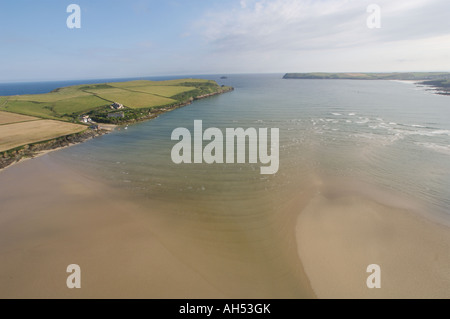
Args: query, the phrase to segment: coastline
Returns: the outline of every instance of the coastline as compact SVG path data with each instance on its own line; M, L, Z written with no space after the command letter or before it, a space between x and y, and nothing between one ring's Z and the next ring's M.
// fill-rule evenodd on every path
M44 155L50 152L58 150L87 141L96 137L104 135L110 132L110 129L101 129L95 130L87 129L85 132L62 136L48 141L39 142L22 146L12 150L3 151L0 155L0 172L10 166L18 163L24 160L31 159Z
M212 93L201 95L180 103L168 107L156 109L148 115L141 118L130 121L125 121L119 124L95 123L92 124L98 125L98 129L88 129L84 132L62 136L56 138L48 141L39 142L22 146L12 150L0 152L0 172L10 166L18 163L24 160L31 159L44 155L50 152L55 151L74 145L82 143L93 138L107 134L113 131L118 127L124 125L129 125L154 119L160 115L192 104L194 101L234 91L233 87Z
M437 95L450 96L450 83L447 83L447 81L420 81L415 84L418 86L426 88L427 91L430 91Z
M97 137L102 136L111 132L117 128L117 125L107 124L101 124L98 131L91 130L77 139L76 141L70 139L70 136L76 136L84 133L84 132L66 136L60 137L50 141L38 143L34 143L38 147L30 148L28 144L18 149L16 155L12 155L8 158L0 155L0 173L8 168L23 162L43 156L52 152L64 149L87 141ZM3 152L7 153L8 151Z

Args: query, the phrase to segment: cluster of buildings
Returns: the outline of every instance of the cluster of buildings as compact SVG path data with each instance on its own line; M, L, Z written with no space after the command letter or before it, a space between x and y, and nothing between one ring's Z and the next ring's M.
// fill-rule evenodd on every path
M88 124L89 123L93 123L92 118L91 120L90 116L86 115L80 117L80 122Z
M89 115L81 115L79 119L81 123L90 124L95 124L95 122L91 119ZM113 112L115 113L110 113L106 116L109 118L124 118L125 116L124 112ZM111 105L110 104L110 109L115 111L125 109L124 105L116 102Z

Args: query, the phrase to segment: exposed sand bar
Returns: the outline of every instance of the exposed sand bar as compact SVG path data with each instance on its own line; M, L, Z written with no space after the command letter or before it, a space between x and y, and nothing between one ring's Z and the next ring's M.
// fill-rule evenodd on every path
M20 163L2 172L0 176L0 260L0 298L6 298L135 297L172 297L218 295L217 291L206 282L200 276L177 259L158 239L152 230L153 224L148 220L143 220L138 208L118 194L102 185L59 166L44 156L37 159ZM80 264L82 271L82 289L70 290L66 287L65 281L67 277L66 268L71 263ZM196 288L190 292L191 285Z
M0 173L0 298L312 298L391 298L408 297L415 298L450 298L450 228L427 220L412 211L418 205L368 188L346 189L342 184L322 186L314 183L297 194L285 193L285 205L273 214L263 215L250 213L239 217L209 214L210 209L221 209L213 206L195 210L184 203L161 203L154 200L145 201L114 189L55 159L50 154L9 167ZM66 287L66 267L74 262L82 268L82 289L70 290ZM366 286L368 264L379 264L382 269L382 289L370 291Z
M307 207L301 211L297 223L297 236L299 253L313 288L319 298L450 298L450 228L425 219L411 210L411 202L392 201L392 195L371 192L372 196L367 196L361 187L356 191L348 192L343 185L334 185L329 188L325 188L312 199ZM365 271L370 264L378 264L381 268L381 289L368 289L366 283L369 274Z
M54 159L50 154L9 167L0 173L0 298L297 298L314 297L297 255L294 224L296 216L293 211L273 220L247 216L237 222L233 219L197 218L195 214L180 213L183 209L178 202L171 205L150 201L144 202L111 188L75 170ZM82 277L82 289L69 290L66 286L66 267L70 264L81 265Z

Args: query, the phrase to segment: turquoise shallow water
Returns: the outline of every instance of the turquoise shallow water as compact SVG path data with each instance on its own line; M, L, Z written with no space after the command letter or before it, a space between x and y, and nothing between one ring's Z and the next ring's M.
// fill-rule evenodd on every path
M280 75L232 75L224 81L214 76L209 77L223 84L235 86L234 92L198 101L191 105L163 115L152 121L137 124L113 133L50 155L80 167L91 175L104 179L114 185L138 196L174 203L191 203L194 211L205 215L242 214L260 214L283 202L288 190L301 189L315 182L326 183L328 179L341 179L365 183L415 201L428 212L435 211L445 215L450 213L450 97L432 94L412 84L389 81L283 80ZM194 120L203 120L203 127L232 128L280 128L280 171L275 175L262 176L259 171L260 164L172 164L170 153L175 141L171 141L171 133L177 127L187 127L192 133Z

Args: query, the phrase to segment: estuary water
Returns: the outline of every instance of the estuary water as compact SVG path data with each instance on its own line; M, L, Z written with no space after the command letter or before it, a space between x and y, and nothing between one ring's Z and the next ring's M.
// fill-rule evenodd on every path
M373 185L390 193L414 200L431 212L439 212L443 216L450 213L450 98L443 96L435 95L413 84L390 81L314 80L283 80L280 75L232 75L227 79L211 78L223 84L235 87L234 92L198 101L189 106L163 115L155 120L134 125L108 135L57 153L66 160L81 164L93 174L98 174L120 187L149 198L155 198L171 202L181 200L214 202L214 207L220 207L219 211L210 208L205 214L219 214L228 204L236 207L236 214L249 213L239 201L263 201L268 199L267 194L285 193L286 188L337 179ZM176 142L170 139L174 128L185 127L193 133L194 120L203 120L203 128L216 127L225 132L225 128L280 128L280 169L276 175L260 175L261 164L172 164L170 153Z
M157 239L183 267L194 272L218 292L209 297L259 298L271 297L292 298L315 296L324 297L447 297L450 285L450 233L446 227L450 222L450 97L433 94L411 83L388 81L328 80L283 80L281 74L264 75L229 75L226 80L216 76L201 76L235 88L233 92L197 101L190 105L164 114L153 120L119 128L110 134L46 155L53 162L62 164L87 180L107 185L128 202L140 207L139 212L152 218L139 222L151 229L151 237ZM204 129L214 127L225 132L225 128L278 128L280 132L279 147L279 171L273 175L261 175L260 168L264 164L173 164L171 157L172 148L178 142L170 140L173 129L184 127L194 133L194 120L202 120ZM146 256L149 264L160 258L146 241L135 241L142 235L118 233L110 239L124 243L127 259L121 260L132 273L159 283L160 290L151 291L151 296L197 296L189 278L171 271L150 272L134 263ZM369 292L365 284L367 264L378 263L383 267L383 291ZM97 216L105 198L82 200L69 214L77 215L81 205L84 215ZM120 259L113 250L102 262ZM409 213L437 224L428 224L411 217ZM110 206L122 208L111 199ZM92 234L105 232L102 226ZM98 270L105 268L99 260ZM188 290L177 290L181 286Z

